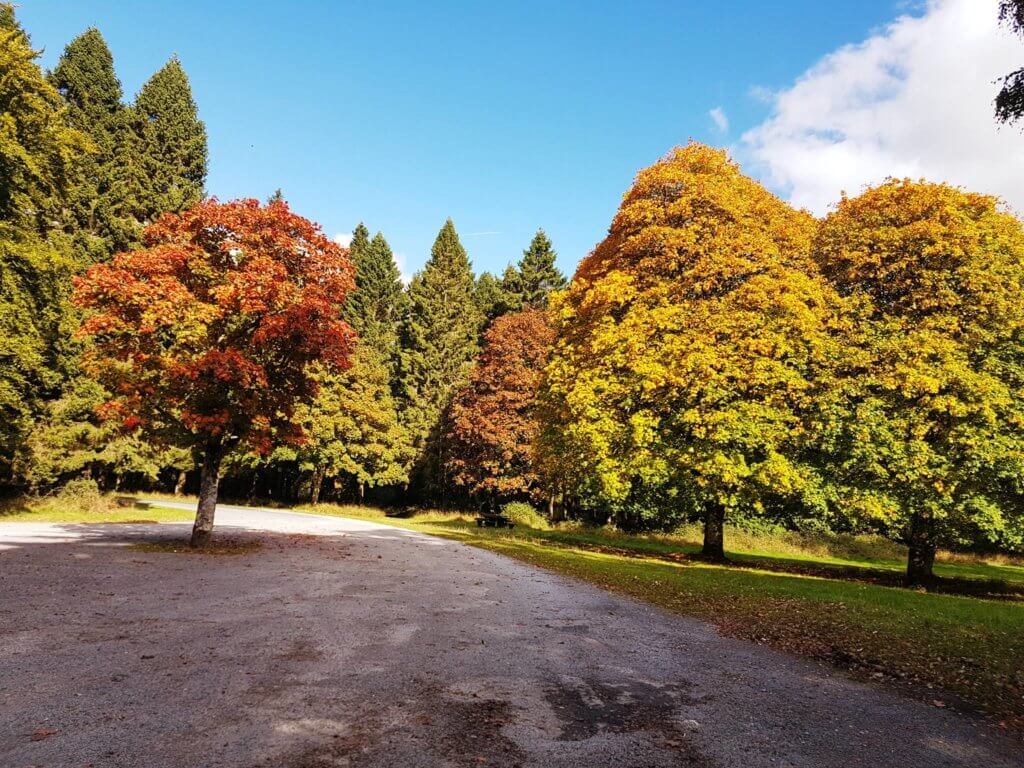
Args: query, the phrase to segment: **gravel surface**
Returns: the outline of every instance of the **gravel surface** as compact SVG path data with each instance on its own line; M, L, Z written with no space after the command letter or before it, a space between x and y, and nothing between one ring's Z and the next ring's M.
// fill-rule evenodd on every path
M848 680L829 668L718 635L713 628L471 547L373 523L220 506L217 529L222 537L261 539L262 546L245 554L219 555L140 551L131 542L186 536L188 525L55 525L0 523L0 766L315 768L331 766L521 766L566 767L755 766L978 767L1024 766L1020 745L984 723Z

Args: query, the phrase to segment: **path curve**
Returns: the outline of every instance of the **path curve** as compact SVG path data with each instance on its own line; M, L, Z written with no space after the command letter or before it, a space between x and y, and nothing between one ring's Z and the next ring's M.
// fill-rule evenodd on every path
M1024 767L1020 746L984 723L848 680L828 667L718 635L713 627L484 551L414 532L370 522L219 505L217 529L264 542L250 555L222 556L143 552L130 547L132 540L187 536L188 524L58 525L0 522L0 766L319 768L327 766L506 766L656 768L661 766L971 768Z

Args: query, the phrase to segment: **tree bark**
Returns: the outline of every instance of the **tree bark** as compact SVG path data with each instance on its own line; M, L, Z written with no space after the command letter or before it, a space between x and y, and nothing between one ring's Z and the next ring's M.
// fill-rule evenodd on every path
M174 489L174 495L179 496L183 495L187 480L187 470L181 469L179 471L177 480Z
M702 550L702 556L713 561L725 561L724 544L724 525L725 511L723 506L714 503L706 508L704 519L704 536Z
M210 441L205 450L201 467L200 488L198 507L190 543L192 548L202 548L208 545L212 537L214 518L218 492L220 467L222 456L222 444L219 439Z
M910 585L915 586L926 585L934 580L933 568L936 552L936 545L934 535L934 525L930 514L918 511L913 513L908 540L907 580Z
M322 485L325 474L325 470L319 466L315 466L312 479L311 496L311 504L315 505L319 503Z
M361 481L358 484L359 501L359 505L362 506L364 502L365 496L365 483Z

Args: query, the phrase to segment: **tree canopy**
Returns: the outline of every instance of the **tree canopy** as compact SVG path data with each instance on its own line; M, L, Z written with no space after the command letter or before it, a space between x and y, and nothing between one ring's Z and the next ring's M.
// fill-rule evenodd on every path
M308 366L315 362L330 369L346 367L355 336L340 316L341 305L353 287L352 268L345 251L281 202L262 207L255 199L229 203L204 202L178 215L169 214L145 230L145 249L119 254L108 264L94 265L76 284L76 300L90 313L82 327L82 336L90 342L85 355L85 366L115 395L106 405L107 416L119 419L126 429L143 428L150 439L194 449L204 457L204 486L194 538L201 545L209 538L220 461L226 448L243 444L258 452L268 452L276 439L285 442L301 439L302 431L293 418L296 403L311 400L318 388Z
M964 192L945 185L893 180L852 199L846 197L824 222L814 250L825 274L840 292L858 301L861 315L851 347L856 351L842 380L847 410L837 412L828 453L837 460L837 476L844 479L843 509L880 522L910 544L908 574L913 582L929 578L937 544L982 540L995 544L1017 544L1022 540L1021 495L1024 490L1024 304L1020 301L1024 277L1024 231L1019 220L999 209L994 198Z
M554 334L543 309L531 308L518 313L505 315L496 319L485 334L485 347L476 362L468 381L456 394L447 421L447 462L453 481L473 494L492 493L499 497L534 496L545 495L533 465L532 453L538 430L534 407L543 369L547 363Z
M425 268L414 276L408 290L409 312L403 331L401 387L405 405L403 419L411 438L415 453L414 478L424 493L435 494L441 490L442 454L441 419L455 389L463 383L477 351L478 334L483 319L474 300L474 280L471 265L450 218L440 230Z
M727 512L760 512L767 497L789 497L812 503L820 493L817 473L806 459L820 372L829 362L838 299L822 280L809 254L815 222L806 214L794 210L741 173L723 152L692 143L640 173L615 217L607 238L583 261L568 292L553 305L558 335L543 392L548 425L542 435L542 451L557 451L572 469L573 490L586 502L611 509L623 527L649 525L651 499L677 510L677 520L696 510L705 518L705 555L722 558L722 521ZM672 512L653 512L662 521L672 520Z

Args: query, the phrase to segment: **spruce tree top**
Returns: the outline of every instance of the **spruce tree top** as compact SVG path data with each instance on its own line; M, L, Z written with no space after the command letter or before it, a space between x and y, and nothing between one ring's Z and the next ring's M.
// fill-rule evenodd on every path
M354 265L358 263L358 259L365 253L370 243L369 230L361 221L355 228L352 233L352 237L348 247L351 261Z
M552 291L563 289L568 281L555 264L556 254L549 239L543 229L538 229L529 246L524 252L519 264L518 289L524 306L538 306L544 304Z
M204 123L199 119L188 78L176 55L144 85L136 98L135 109L145 125L146 152L152 164L150 171L158 197L156 211L178 210L198 202L203 196L207 159L207 137Z
M101 33L95 28L90 28L67 45L58 64L50 76L51 81L64 97L69 105L73 123L77 128L91 132L97 124L104 124L121 109L122 87L115 73L112 54Z
M448 218L440 230L431 250L431 262L437 267L444 269L454 269L460 272L463 268L471 274L471 265L466 251L460 241L452 220Z

